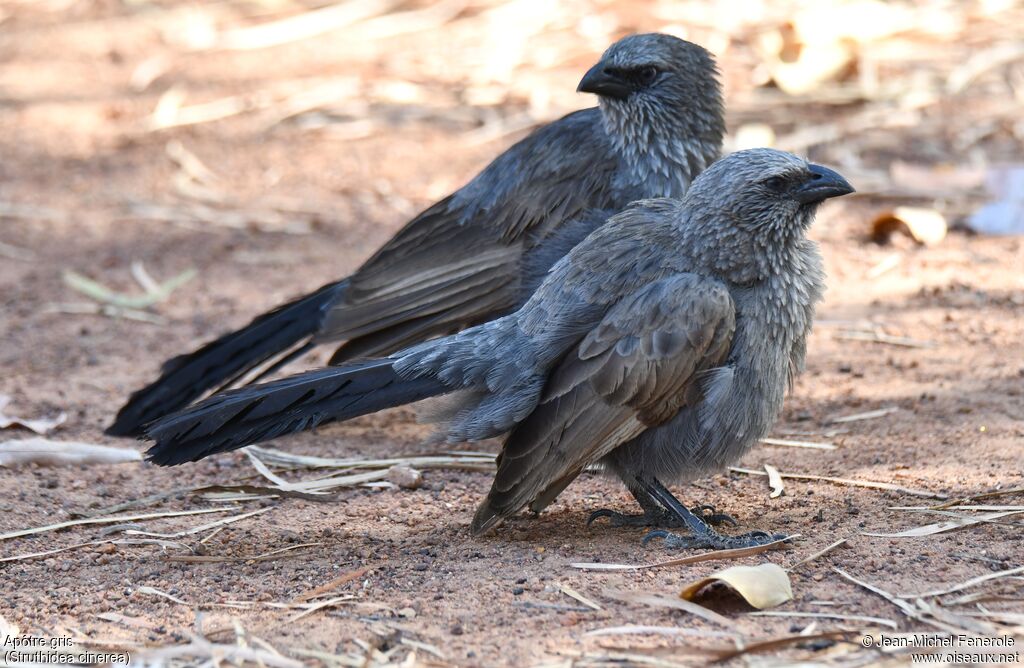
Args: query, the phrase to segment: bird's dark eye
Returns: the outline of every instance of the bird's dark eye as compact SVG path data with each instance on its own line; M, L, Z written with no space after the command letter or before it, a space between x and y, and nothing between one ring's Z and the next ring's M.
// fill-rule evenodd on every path
M646 85L652 83L657 76L658 72L657 68L653 66L643 66L636 70L636 79L641 83Z
M786 188L787 182L783 177L777 176L768 178L764 182L765 186L773 192L782 192Z

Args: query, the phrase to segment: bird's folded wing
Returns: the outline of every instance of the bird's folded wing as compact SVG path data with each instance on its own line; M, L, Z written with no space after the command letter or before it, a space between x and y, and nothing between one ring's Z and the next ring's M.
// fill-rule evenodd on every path
M519 298L523 255L530 246L567 221L591 209L614 205L610 189L617 163L596 118L596 110L575 113L532 134L498 158L465 187L415 217L353 275L346 295L328 315L319 340L358 339L362 354L390 352L400 346L513 311Z
M725 362L735 327L735 308L726 287L717 281L690 274L676 274L647 285L617 302L599 323L558 365L537 408L510 434L504 446L493 486L472 524L474 532L481 533L529 503L537 501L535 511L550 501L582 469L647 429L667 421L698 394L698 374Z

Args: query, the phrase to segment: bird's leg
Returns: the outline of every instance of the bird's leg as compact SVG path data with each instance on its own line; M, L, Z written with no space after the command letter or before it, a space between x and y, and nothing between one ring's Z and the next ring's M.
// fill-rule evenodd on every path
M608 518L612 527L633 526L679 528L686 526L677 514L667 509L642 487L635 484L628 484L627 487L642 509L644 513L633 515L620 513L606 508L596 510L589 516L587 522L588 526L599 518ZM717 512L714 506L704 504L695 507L690 511L707 524L718 525L725 523L735 526L738 522L729 515Z
M675 548L688 549L706 548L715 550L753 547L784 539L786 535L774 534L763 531L755 531L736 536L730 536L718 533L704 519L688 509L673 496L670 491L655 479L645 480L638 477L636 482L649 496L678 518L678 525L689 530L689 535L677 535L664 530L656 530L649 533L643 540L644 544L655 538L663 538L667 546Z
M620 513L606 508L596 510L588 517L587 525L592 524L597 518L608 517L610 525L615 527L632 526L677 528L683 526L676 515L668 511L649 494L640 487L629 483L627 487L642 509L642 514L633 515Z

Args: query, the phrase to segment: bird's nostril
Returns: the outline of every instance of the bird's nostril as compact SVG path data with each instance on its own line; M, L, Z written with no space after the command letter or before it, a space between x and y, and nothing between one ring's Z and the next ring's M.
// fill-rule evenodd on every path
M811 178L812 181L816 180L820 180L824 176L822 174L818 173L812 173Z

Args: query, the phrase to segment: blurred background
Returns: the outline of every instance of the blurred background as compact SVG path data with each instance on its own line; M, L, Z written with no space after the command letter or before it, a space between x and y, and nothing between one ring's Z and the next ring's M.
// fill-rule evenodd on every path
M173 276L221 258L220 245L230 244L233 260L266 264L294 261L286 240L278 257L251 235L320 235L334 238L314 252L347 263L366 253L420 207L460 185L491 157L532 128L594 101L574 92L577 81L610 42L631 31L664 31L702 44L718 56L727 93L730 135L727 149L771 144L838 167L857 185L862 211L851 234L883 242L896 233L918 243L939 244L950 226L988 233L1024 232L1024 178L1020 169L1024 120L1024 7L1011 0L884 2L877 0L624 2L576 0L451 1L349 0L333 4L287 0L232 0L190 3L137 0L8 0L0 4L0 187L0 256L17 264L2 276L20 284L37 268L26 259L53 255L78 273L90 268L67 258L95 248L94 271L136 259ZM108 278L122 289L138 287L126 273ZM312 286L319 276L298 284L289 276L288 291Z

